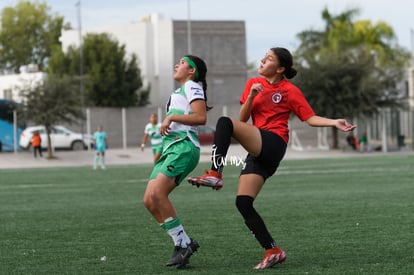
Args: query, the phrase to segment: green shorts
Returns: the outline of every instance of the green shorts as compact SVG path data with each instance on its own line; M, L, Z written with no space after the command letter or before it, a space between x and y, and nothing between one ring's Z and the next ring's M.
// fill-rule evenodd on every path
M153 154L154 155L158 153L161 154L162 152L162 144L160 144L152 146L152 150Z
M175 178L175 182L178 186L184 179L197 165L199 161L200 155L200 149L193 144L190 140L184 139L179 142L175 143L167 148L162 154L159 160L155 164L149 179L155 179L160 172L170 178Z

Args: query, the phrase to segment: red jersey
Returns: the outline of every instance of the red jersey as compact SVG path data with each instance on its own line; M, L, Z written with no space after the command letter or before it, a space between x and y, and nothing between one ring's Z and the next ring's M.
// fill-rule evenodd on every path
M289 117L292 111L301 121L305 121L316 114L315 113L304 96L300 89L285 79L282 80L275 84L268 83L266 79L262 77L248 79L243 93L240 99L240 103L244 104L249 94L252 84L257 83L262 83L262 91L257 94L253 100L252 104L251 115L253 125L259 128L270 131L278 135L288 144L289 138L289 132L288 123Z

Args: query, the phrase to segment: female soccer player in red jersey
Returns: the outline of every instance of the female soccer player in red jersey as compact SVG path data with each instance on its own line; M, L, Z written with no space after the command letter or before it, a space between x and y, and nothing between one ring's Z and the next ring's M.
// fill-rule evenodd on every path
M286 253L280 249L267 229L263 220L254 208L253 203L267 179L274 174L285 153L289 137L288 120L291 112L313 127L335 127L343 131L352 131L356 126L350 124L344 119L331 119L317 116L305 98L300 89L287 80L292 78L298 73L293 67L293 59L291 54L287 49L278 47L270 49L262 60L258 71L261 77L249 79L241 96L240 121L226 117L220 117L217 123L212 152L212 168L200 177L187 178L189 182L194 185L210 186L217 190L223 186L222 173L224 166L224 162L232 137L236 139L248 152L239 180L236 202L236 206L244 219L245 223L265 251L264 259L253 268L260 269L269 268L278 263L282 263L286 258ZM250 117L252 120L252 124L247 123Z

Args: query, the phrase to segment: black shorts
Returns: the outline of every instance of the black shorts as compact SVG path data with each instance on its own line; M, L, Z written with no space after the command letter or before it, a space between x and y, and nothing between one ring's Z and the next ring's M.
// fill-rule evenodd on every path
M257 174L262 176L265 180L271 176L275 173L278 167L280 162L283 158L287 149L287 145L281 137L274 133L266 130L259 129L261 134L262 142L262 147L260 155L256 157L248 154L245 160L245 165L241 171L240 175L247 174Z

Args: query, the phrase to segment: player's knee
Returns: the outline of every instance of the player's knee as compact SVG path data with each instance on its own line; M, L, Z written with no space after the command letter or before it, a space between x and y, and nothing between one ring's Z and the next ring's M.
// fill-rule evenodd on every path
M148 195L146 194L144 194L143 201L144 206L148 209L151 209L151 201Z
M154 209L152 208L157 208L161 200L161 198L159 194L157 192L147 191L144 195L143 202L145 207L149 210Z
M216 130L219 129L227 129L233 132L233 125L232 120L228 117L223 116L219 118L216 125Z
M244 195L241 195L236 197L236 206L239 211L242 215L244 217L246 217L250 215L252 211L254 211L253 205L253 201L254 201L253 197Z

